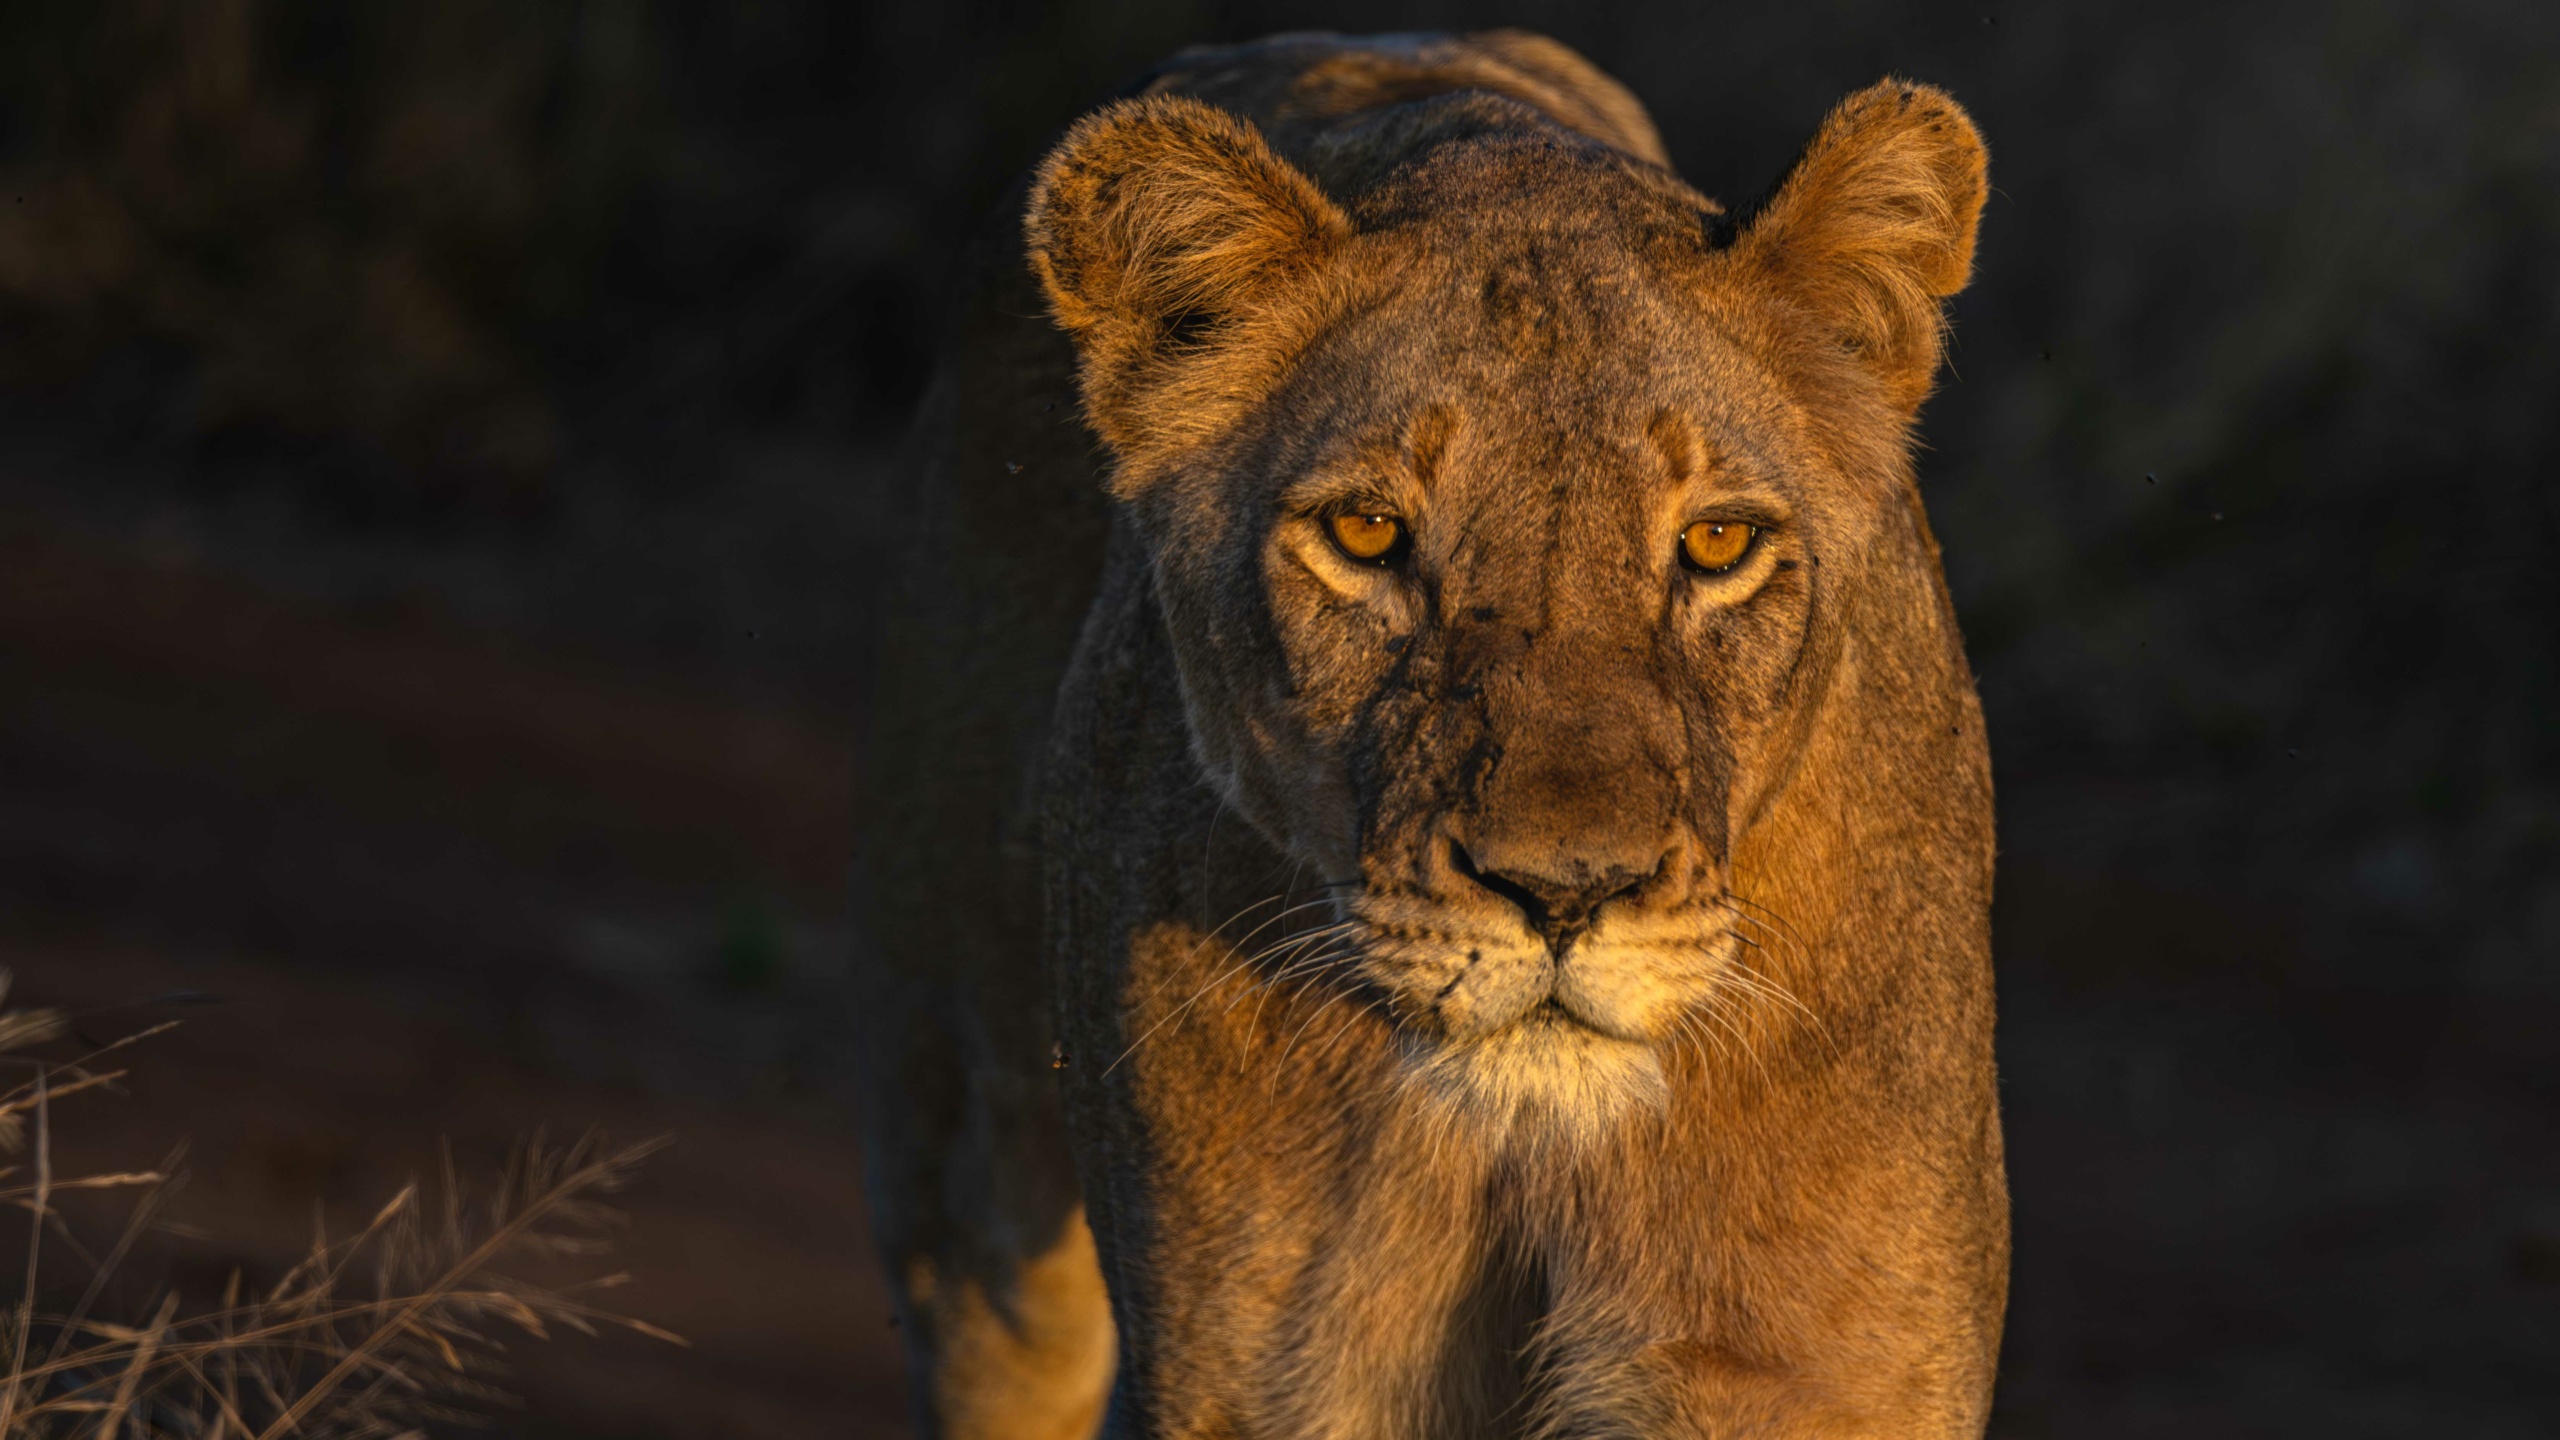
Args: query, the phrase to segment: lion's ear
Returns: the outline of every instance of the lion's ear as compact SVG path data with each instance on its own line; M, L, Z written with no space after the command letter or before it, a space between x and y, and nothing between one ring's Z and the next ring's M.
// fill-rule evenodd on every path
M1242 120L1193 99L1158 97L1114 103L1079 122L1041 164L1026 212L1027 249L1058 324L1073 336L1080 350L1086 411L1104 440L1123 455L1206 421L1197 404L1146 404L1164 384L1217 351L1233 352L1258 321L1285 321L1286 301L1351 232L1351 221L1308 177L1284 161ZM1232 397L1248 375L1229 372L1209 388ZM1227 370L1251 371L1257 356L1228 353Z
M1928 395L1940 359L1943 325L1940 300L1962 289L1970 275L1978 219L1987 189L1987 151L1973 122L1948 94L1933 87L1888 79L1848 97L1833 111L1795 167L1736 243L1740 257L1776 290L1875 370L1892 399L1908 414Z

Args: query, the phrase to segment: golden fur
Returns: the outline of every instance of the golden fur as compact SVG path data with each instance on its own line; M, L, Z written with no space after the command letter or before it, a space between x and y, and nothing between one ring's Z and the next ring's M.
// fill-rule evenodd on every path
M1939 363L1942 299L1965 283L1985 181L1980 138L1942 92L1891 80L1844 101L1766 206L1738 225L1671 175L1640 106L1562 46L1511 33L1454 39L1299 36L1181 56L1139 94L1080 121L1032 179L1020 251L994 248L924 420L871 737L874 843L864 860L874 1216L899 1286L928 1435L1333 1436L1973 1436L1984 1423L2006 1287L2006 1206L1990 1048L1990 789L1981 723L1908 460L1911 424ZM1754 527L1754 545L1724 571L1683 570L1676 538L1699 515ZM1343 510L1399 516L1410 548L1364 565L1324 539ZM1073 350L1028 329L1026 273ZM1081 445L1066 400L1070 374L1102 453Z

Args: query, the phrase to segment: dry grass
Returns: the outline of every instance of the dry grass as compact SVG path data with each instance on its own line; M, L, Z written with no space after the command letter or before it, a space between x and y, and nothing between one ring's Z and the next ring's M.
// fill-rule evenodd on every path
M107 1067L119 1052L169 1027L156 1025L63 1063L25 1053L66 1033L58 1011L0 1009L0 1059L28 1077L0 1094L0 1149L24 1159L0 1169L0 1200L31 1216L18 1302L0 1320L0 1440L280 1440L284 1437L420 1437L430 1425L465 1423L508 1398L494 1385L505 1336L621 1328L680 1344L679 1336L599 1308L589 1298L626 1280L619 1272L564 1283L553 1276L601 1255L620 1216L597 1198L617 1191L661 1140L614 1149L592 1134L562 1146L531 1138L492 1185L476 1193L457 1179L449 1157L436 1187L405 1186L359 1232L334 1240L319 1229L306 1256L262 1294L245 1295L238 1272L211 1306L191 1306L175 1291L156 1293L124 1321L97 1313L109 1282L184 1178L178 1154L152 1170L60 1176L53 1172L54 1103L80 1092L111 1087L125 1072ZM109 1191L131 1199L120 1235L101 1257L84 1250L57 1205L74 1191ZM78 1300L59 1314L39 1309L48 1276L42 1272L48 1234L87 1266Z

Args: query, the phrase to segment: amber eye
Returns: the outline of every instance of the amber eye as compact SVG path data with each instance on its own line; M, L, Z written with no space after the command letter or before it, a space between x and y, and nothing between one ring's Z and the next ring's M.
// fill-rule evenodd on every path
M1756 537L1756 527L1742 522L1702 520L1689 525L1681 534L1680 553L1684 564L1698 572L1717 573L1731 569L1748 552Z
M1399 557L1405 546L1407 532L1401 519L1393 514L1352 512L1333 515L1327 522L1330 536L1339 550L1353 560L1371 564L1387 564Z

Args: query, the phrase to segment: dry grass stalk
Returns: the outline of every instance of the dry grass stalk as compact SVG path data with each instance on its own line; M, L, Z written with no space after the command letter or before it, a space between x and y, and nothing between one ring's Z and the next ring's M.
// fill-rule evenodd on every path
M183 1177L181 1151L158 1169L57 1178L51 1169L52 1103L61 1096L110 1084L121 1073L96 1070L98 1058L168 1026L129 1036L64 1065L12 1053L58 1037L66 1026L56 1011L0 1011L0 1056L29 1069L29 1079L0 1095L0 1150L28 1153L27 1179L0 1192L31 1215L25 1277L17 1302L1 1320L0 1440L314 1440L424 1436L426 1425L465 1423L506 1396L491 1383L507 1329L543 1339L562 1327L591 1335L610 1326L681 1344L681 1337L590 1304L590 1297L629 1278L616 1272L565 1285L537 1283L517 1273L525 1264L601 1255L621 1217L597 1198L617 1191L661 1140L613 1149L591 1134L562 1146L537 1135L520 1148L491 1192L474 1196L456 1178L449 1153L433 1200L412 1182L356 1233L338 1241L316 1232L310 1251L264 1294L245 1298L237 1271L213 1307L186 1314L176 1293L161 1295L148 1321L125 1325L94 1313L108 1280ZM137 1197L116 1244L96 1262L78 1302L60 1314L39 1313L40 1266L48 1233L82 1256L53 1201L72 1189L131 1189Z

